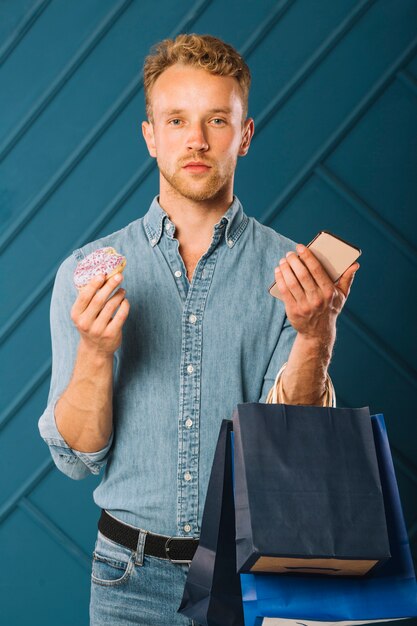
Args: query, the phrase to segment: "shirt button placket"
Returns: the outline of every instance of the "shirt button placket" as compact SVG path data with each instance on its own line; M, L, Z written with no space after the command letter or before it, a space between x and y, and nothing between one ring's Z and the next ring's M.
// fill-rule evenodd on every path
M205 260L205 276L203 280L201 269L197 267L193 281L189 289L184 306L182 321L182 345L181 386L179 432L178 478L179 484L177 519L179 534L187 534L198 528L199 468L199 442L201 370L202 342L202 322L207 293L206 283L214 268L217 249Z

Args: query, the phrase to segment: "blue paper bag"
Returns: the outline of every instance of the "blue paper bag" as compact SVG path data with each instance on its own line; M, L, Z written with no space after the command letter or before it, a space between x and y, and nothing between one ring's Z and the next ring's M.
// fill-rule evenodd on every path
M201 625L208 626L243 626L243 611L240 581L236 568L235 535L235 519L232 478L232 467L230 433L233 425L230 420L223 420L221 426L213 462L204 508L199 545L190 566L184 590L182 601L178 611Z
M294 624L330 623L334 622L350 624L389 620L417 616L417 586L402 509L383 416L379 414L371 417L384 501L391 552L391 559L369 576L362 578L339 578L293 574L282 575L266 574L241 574L245 626L287 626Z
M233 417L233 428L235 440L235 492L237 564L239 573L305 573L338 576L354 575L362 576L388 559L390 555L384 505L369 408L336 408L278 404L244 403L238 405Z

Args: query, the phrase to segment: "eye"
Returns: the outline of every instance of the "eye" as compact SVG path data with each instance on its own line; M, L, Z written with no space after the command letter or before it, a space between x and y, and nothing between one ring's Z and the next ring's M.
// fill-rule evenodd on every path
M220 125L226 124L225 120L224 120L220 118L213 118L211 121L217 126L222 126Z
M179 118L175 118L171 120L168 123L173 126L179 126L181 124L181 120Z

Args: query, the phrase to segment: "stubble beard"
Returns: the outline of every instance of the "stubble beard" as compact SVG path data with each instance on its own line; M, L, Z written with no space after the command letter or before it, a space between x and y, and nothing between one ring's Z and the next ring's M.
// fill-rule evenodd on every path
M223 189L227 186L228 182L232 179L236 164L230 164L226 171L220 173L216 167L212 165L210 170L207 174L199 175L195 175L195 180L185 180L187 174L183 172L182 167L177 168L173 173L169 171L158 161L158 165L160 172L167 182L177 193L186 198L196 202L200 202L213 199L220 194Z

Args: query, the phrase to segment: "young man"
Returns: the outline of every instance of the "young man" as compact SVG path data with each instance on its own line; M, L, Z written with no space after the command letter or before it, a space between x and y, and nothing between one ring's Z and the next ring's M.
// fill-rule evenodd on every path
M51 306L53 369L48 405L38 424L58 468L76 480L106 468L101 483L94 492L94 500L102 510L93 560L90 613L91 624L170 625L190 623L177 613L189 564L196 548L210 469L221 420L230 417L237 402L264 402L280 367L287 362L282 375L283 401L296 404L321 404L325 393L326 379L336 332L336 320L346 300L358 263L347 270L336 287L309 250L296 244L245 214L232 189L237 158L247 154L254 131L254 121L246 116L250 76L248 66L233 48L211 36L184 35L160 43L145 62L144 82L148 120L141 126L150 155L156 159L160 173L159 193L144 216L119 231L84 246L61 264L56 277ZM78 261L97 248L111 245L128 259L123 275L95 278L76 295L72 276ZM274 275L284 300L273 299L267 291Z

